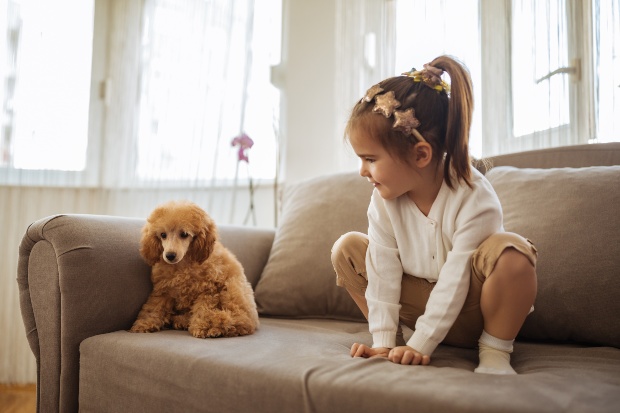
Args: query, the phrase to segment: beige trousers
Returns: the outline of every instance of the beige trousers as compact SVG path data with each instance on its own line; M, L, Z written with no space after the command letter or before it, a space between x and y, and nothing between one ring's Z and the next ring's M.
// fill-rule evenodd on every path
M480 307L480 300L483 283L492 272L499 257L506 248L513 248L525 255L535 267L538 253L531 241L515 233L504 232L492 235L479 246L473 254L471 262L471 280L467 297L459 315L443 342L457 347L475 348L483 329L483 319ZM336 281L338 286L344 287L351 292L364 296L368 284L366 269L366 253L368 246L368 238L366 234L355 232L349 232L338 239L332 249L332 262L337 276ZM400 321L408 327L414 330L417 318L423 314L431 292L435 284L424 279L403 273L401 285L400 312Z

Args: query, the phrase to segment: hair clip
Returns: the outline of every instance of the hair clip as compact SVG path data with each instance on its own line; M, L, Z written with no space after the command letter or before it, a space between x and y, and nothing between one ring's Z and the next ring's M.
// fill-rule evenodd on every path
M406 135L410 134L416 137L420 142L427 142L417 130L421 123L415 116L415 111L412 107L404 111L395 111L394 114L395 121L393 125L393 128L402 132Z
M370 102L374 99L376 95L384 91L385 90L378 85L380 84L377 84L373 86L366 92L366 94L362 99L362 101L369 102Z
M429 87L439 92L444 91L449 94L450 90L450 86L440 78L444 71L441 69L434 67L429 64L424 64L424 69L419 71L414 68L410 71L401 74L412 78L414 82L422 82Z
M391 116L395 109L401 106L401 103L395 99L395 95L393 91L390 91L386 93L375 97L375 101L376 103L372 111L376 113L382 113L387 119Z
M389 119L393 114L395 120L393 124L393 128L407 135L413 135L419 142L427 142L416 129L420 126L420 122L415 116L415 112L413 108L402 111L397 111L396 108L400 107L401 103L396 99L394 91L389 91L380 95L384 90L377 83L367 91L365 96L359 102L370 102L375 101L375 105L371 112L381 114Z

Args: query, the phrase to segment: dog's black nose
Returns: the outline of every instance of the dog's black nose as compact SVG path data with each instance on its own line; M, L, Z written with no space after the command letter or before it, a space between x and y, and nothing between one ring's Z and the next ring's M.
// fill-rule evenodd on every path
M170 253L166 253L166 257L168 261L173 261L176 257L176 253L172 252L168 252Z

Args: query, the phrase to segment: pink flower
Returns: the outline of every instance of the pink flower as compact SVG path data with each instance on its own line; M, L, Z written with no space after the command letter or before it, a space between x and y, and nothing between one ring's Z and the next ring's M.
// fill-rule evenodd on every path
M247 135L247 134L243 133L233 138L231 142L231 146L238 146L238 161L244 161L249 163L249 160L247 152L252 147L254 143L252 139Z

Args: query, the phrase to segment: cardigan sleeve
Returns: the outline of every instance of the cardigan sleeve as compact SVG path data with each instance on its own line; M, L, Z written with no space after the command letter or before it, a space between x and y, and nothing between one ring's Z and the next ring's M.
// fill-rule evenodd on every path
M398 249L392 226L383 200L375 190L372 196L368 212L369 228L368 232L369 242L366 259L366 265L368 280L368 286L366 292L366 298L369 312L368 316L369 330L373 338L373 347L394 347L399 318L400 304L401 282L403 271Z

